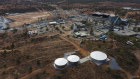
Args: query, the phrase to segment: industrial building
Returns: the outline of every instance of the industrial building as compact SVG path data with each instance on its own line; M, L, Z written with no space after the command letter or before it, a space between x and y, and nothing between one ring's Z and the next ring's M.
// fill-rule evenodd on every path
M113 14L111 14L109 18L109 20L112 24L116 25L120 25L121 23L122 22L120 17Z
M38 31L36 30L32 31L28 31L29 36L30 35L34 35L32 34L37 35L38 33Z
M106 13L105 13L96 12L92 14L92 16L105 18L109 18L110 14Z
M70 55L70 57L69 55L67 59L69 63L69 65L78 65L79 64L79 60L80 60L79 56L75 55Z
M136 8L128 7L122 7L122 9L127 10L139 11L140 9Z
M74 32L73 37L77 38L78 37L87 37L89 34L85 31L81 31L77 32Z
M92 16L97 17L105 18L109 20L110 22L111 23L115 25L119 25L122 24L126 25L127 24L129 20L125 18L121 18L118 16L114 14L111 14L105 13L96 12L92 14Z
M76 25L82 27L86 27L84 26L86 25L81 22L75 22Z
M4 17L0 17L0 29L2 30L4 30L10 27L7 26L9 25L7 24L13 21Z
M68 61L64 58L57 58L54 62L54 67L57 69L62 69L66 67L67 67Z
M120 22L124 25L127 25L129 23L130 19L122 18L121 19L122 22Z
M90 53L90 57L93 62L97 64L104 64L108 59L106 54L100 51L94 51Z

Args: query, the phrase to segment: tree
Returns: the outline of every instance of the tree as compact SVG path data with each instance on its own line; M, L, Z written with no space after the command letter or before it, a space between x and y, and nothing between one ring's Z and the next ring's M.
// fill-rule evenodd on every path
M47 31L50 29L46 28L46 32Z
M7 54L7 51L5 49L4 52L2 54L5 58Z
M62 27L63 31L65 27L63 25Z
M55 27L55 30L59 31L59 28L57 27Z
M32 67L30 65L29 70L30 74L32 71Z
M19 30L15 28L14 28L13 31L13 33L15 33Z
M110 73L111 71L110 67L109 66L106 70L107 73Z
M28 31L27 27L26 29L25 27L23 34L24 38L28 37L29 36Z
M40 60L37 60L37 65L40 66Z
M90 29L90 33L92 36L93 32L93 27L91 27Z
M11 44L11 49L13 50L15 47L14 43Z
M72 30L73 30L73 25L69 28Z
M13 53L13 50L15 47L14 43L12 43L10 47L12 50Z
M21 57L18 57L16 61L17 64L20 64L21 62Z

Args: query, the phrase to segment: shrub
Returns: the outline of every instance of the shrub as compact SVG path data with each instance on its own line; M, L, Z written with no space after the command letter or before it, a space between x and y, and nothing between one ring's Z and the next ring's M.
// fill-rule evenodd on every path
M2 54L5 58L7 54L7 51L5 49L4 52Z
M40 66L40 60L37 60L37 66Z
M30 65L29 69L29 73L33 72L32 71L32 67Z
M18 57L16 61L17 64L20 64L21 62L20 58L21 60L21 57Z

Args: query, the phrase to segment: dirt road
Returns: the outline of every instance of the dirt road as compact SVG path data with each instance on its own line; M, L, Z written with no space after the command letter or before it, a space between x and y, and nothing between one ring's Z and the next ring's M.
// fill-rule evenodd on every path
M64 36L60 35L60 38L72 44L75 48L79 50L80 52L81 53L86 56L90 55L89 54L89 52L83 49L78 45L71 41L65 38Z
M19 79L30 79L28 78L32 77L32 75L34 75L43 71L44 69L45 68L41 69L38 69L27 75Z

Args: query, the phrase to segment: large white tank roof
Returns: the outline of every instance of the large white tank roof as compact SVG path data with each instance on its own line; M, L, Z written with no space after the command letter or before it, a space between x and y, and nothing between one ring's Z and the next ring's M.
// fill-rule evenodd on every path
M90 57L96 60L103 61L101 60L106 60L107 59L107 55L104 53L100 51L94 51L90 53Z
M78 62L80 60L79 56L75 55L70 55L69 57L68 55L68 59L67 57L68 61L73 62Z
M59 66L63 66L67 64L69 62L64 58L57 58L54 63L55 65Z

